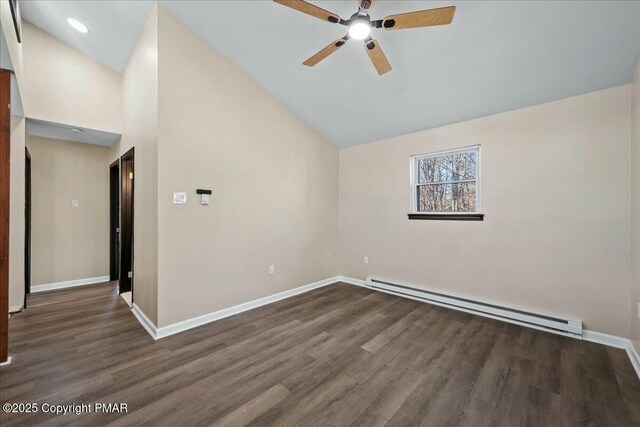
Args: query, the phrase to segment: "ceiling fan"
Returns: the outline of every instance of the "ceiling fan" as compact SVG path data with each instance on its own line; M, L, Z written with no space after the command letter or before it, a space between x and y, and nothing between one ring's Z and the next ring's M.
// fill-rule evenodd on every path
M391 66L379 45L380 44L370 36L372 28L382 28L386 30L394 30L451 24L455 11L455 6L432 9L387 16L383 19L371 21L369 13L374 4L375 0L358 0L358 11L346 21L335 14L302 0L273 0L275 2L330 23L339 24L349 27L348 34L333 42L305 61L304 65L312 67L336 51L350 39L364 40L366 51L378 74L382 75L391 70Z

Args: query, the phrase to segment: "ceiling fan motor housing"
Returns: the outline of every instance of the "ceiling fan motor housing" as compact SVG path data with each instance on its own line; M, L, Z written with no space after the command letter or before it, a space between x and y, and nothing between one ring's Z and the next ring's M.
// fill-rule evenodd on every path
M372 4L371 0L362 0L360 3L360 10L363 11L367 11L371 8L371 4Z
M371 25L371 20L368 14L360 14L360 12L357 12L350 17L348 21L348 25L350 25L356 22L363 22L368 24Z

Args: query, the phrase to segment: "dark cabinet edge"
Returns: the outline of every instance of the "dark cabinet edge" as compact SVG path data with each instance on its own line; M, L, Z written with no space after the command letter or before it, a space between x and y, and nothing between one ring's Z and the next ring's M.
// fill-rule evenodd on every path
M462 214L440 214L418 213L408 213L408 219L413 220L437 220L470 221L483 221L484 214L471 213L469 214L466 213Z

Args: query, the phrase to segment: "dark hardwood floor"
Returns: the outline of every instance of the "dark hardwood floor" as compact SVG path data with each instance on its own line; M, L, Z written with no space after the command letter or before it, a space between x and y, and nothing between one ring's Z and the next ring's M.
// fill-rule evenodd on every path
M640 383L624 351L483 318L345 284L332 285L154 342L134 318L125 302L117 296L115 283L30 295L28 310L10 318L10 350L14 363L0 369L0 401L55 404L127 402L129 412L54 415L40 411L29 414L0 413L0 425L120 426L141 425L183 426L202 425L239 426L420 426L570 426L640 426Z

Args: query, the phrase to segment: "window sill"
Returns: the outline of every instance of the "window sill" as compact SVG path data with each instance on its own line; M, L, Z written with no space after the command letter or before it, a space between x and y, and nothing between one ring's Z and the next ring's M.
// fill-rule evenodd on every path
M474 213L450 214L440 214L418 213L412 213L408 214L408 220L442 220L465 221L483 221L484 214Z

